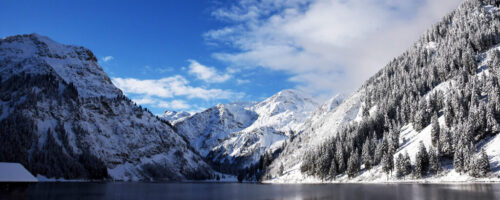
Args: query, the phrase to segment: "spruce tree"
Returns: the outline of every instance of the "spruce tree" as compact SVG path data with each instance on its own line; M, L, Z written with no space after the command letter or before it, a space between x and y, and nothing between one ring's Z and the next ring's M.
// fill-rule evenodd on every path
M334 158L333 160L332 158L332 160L329 171L329 177L334 180L335 180L336 177L338 173L337 169L337 165Z
M415 162L415 169L414 173L417 178L420 178L426 176L429 168L429 157L425 146L422 141L420 141L419 148L419 150L416 155Z
M346 164L345 160L342 146L337 146L337 151L335 155L336 160L337 158L338 169L337 169L339 174L344 173L347 167Z
M284 171L284 168L283 163L280 163L279 172L280 175L283 175Z
M412 173L412 169L411 160L409 155L408 152L405 152L405 154L403 162L404 175L407 175Z
M457 148L455 151L453 160L453 164L455 171L461 174L462 174L464 165L463 154L462 150L461 148Z
M348 161L347 172L348 177L351 178L357 175L357 174L360 170L359 156L357 152L357 150L355 150L351 155Z
M398 155L396 159L395 165L396 171L396 176L399 177L403 177L405 174L404 157L401 153L399 154Z
M478 169L479 176L484 177L491 171L489 160L487 155L483 148L481 151L476 165Z
M453 147L452 143L453 143L451 136L451 133L448 131L443 131L440 135L439 150L438 150L441 154L440 156L451 158L453 158Z
M429 172L432 174L438 174L441 170L441 164L440 162L438 153L436 149L431 147L429 150Z
M432 116L431 123L432 127L431 132L431 137L432 145L434 146L438 146L438 144L440 137L440 128L439 126L437 113L436 113Z
M394 167L393 159L393 155L392 152L388 151L390 152L385 153L382 159L382 168L385 173L390 174L392 171Z
M362 150L362 161L365 168L367 170L371 169L372 164L372 160L370 146L370 140L368 139L364 142Z

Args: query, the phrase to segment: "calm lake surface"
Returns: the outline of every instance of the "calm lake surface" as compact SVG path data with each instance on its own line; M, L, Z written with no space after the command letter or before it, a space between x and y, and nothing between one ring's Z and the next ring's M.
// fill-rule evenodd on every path
M471 199L475 200L490 199L500 199L500 184L462 184L454 185L432 184L338 184L292 185L249 184L227 183L128 183L124 182L116 183L62 183L38 183L25 186L10 186L0 191L0 199L127 199L172 199L205 200L237 199L241 200L250 199L295 199L314 200L319 199L354 200L359 199L402 200L409 199L436 200L447 199L460 200Z

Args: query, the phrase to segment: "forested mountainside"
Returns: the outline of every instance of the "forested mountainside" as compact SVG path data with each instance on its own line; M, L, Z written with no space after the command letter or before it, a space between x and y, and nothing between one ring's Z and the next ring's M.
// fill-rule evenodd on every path
M147 180L174 180L211 178L213 171L197 153L193 152L185 140L175 132L169 122L156 117L127 98L113 84L97 63L97 60L91 51L82 47L59 44L46 37L34 34L7 37L0 40L0 139L0 162L20 162L33 174L53 178L80 179Z
M237 174L242 169L250 167L258 162L264 154L271 154L280 150L285 140L290 137L294 136L297 129L312 111L316 108L317 104L312 98L307 95L295 90L283 90L261 102L242 102L226 104L221 104L191 116L175 121L174 125L178 132L186 138L195 149L211 163L214 169L227 173Z
M267 168L263 179L276 182L333 181L367 181L409 179L426 179L450 181L466 177L497 177L500 166L500 140L499 136L500 104L500 87L498 79L500 75L500 1L490 0L466 0L454 11L447 15L424 34L411 48L395 59L367 81L363 86L332 111L304 126L299 134ZM321 137L324 141L311 139Z

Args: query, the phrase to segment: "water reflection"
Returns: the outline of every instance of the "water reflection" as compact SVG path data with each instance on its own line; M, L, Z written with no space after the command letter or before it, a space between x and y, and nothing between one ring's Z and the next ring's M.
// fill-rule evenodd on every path
M240 184L234 183L218 184L196 183L37 183L26 186L22 189L12 189L0 190L0 199L185 199L189 200L194 199L218 199L286 199L309 200L336 199L334 200L371 199L390 200L394 199L403 200L418 200L451 199L456 200L475 199L479 200L486 199L499 199L500 185L496 184L459 184L455 185L435 184L331 184L309 185L294 184L286 185L252 184Z

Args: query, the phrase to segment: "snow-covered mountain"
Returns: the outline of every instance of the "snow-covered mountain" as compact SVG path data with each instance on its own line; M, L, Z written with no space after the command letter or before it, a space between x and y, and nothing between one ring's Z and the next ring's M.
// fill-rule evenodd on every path
M172 123L175 123L175 121L183 119L183 118L191 116L191 114L187 112L183 111L179 112L167 110L167 111L164 112L160 117Z
M0 139L0 162L18 162L27 167L30 172L47 177L74 179L99 179L109 177L116 180L144 180L157 179L166 180L199 179L210 177L213 172L197 153L193 152L183 138L177 134L167 122L138 107L117 88L113 85L109 78L103 71L92 52L84 47L60 44L46 37L35 34L8 37L0 40Z
M301 127L298 135L267 168L263 178L268 182L334 182L385 181L482 181L497 180L500 173L499 159L500 123L499 71L500 60L500 10L498 1L466 0L458 9L445 16L441 21L429 29L411 48L395 59L371 78L360 88L334 109L321 111L311 115ZM399 155L406 155L408 152L409 158L399 159Z
M220 104L215 107L211 108L179 121L174 125L180 134L184 135L198 151L215 165L224 165L222 168L230 166L231 169L238 169L254 163L259 160L260 156L267 151L281 147L281 143L291 136L299 126L316 107L318 105L315 100L303 93L295 90L284 90L261 102L255 103L244 103Z

